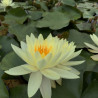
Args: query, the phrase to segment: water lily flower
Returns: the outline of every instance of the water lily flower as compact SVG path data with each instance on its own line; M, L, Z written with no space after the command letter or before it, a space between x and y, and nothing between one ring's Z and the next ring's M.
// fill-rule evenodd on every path
M51 33L45 40L42 35L41 33L38 37L39 38L35 38L35 37L32 33L30 37L27 34L26 39L26 44L25 42L21 42L21 48L18 47L14 45L12 45L12 47L16 54L26 62L26 64L15 67L10 69L4 72L10 75L16 75L14 76L21 75L30 74L30 76L28 84L28 96L31 97L40 89L40 91L42 95L43 98L51 98L52 93L51 92L51 81L57 81L59 84L61 79L61 78L70 79L75 79L79 78L79 76L80 72L71 66L79 65L85 61L69 61L72 59L78 56L81 52L81 50L75 52L75 47L76 47L73 42L69 43L66 39L61 39L61 40L57 37L52 37Z
M93 45L85 42L85 45L89 47L90 48L92 49L87 49L91 52L94 53L98 53L98 46L97 48L98 44L98 37L94 34L92 35L90 35L90 36L92 40L95 44L96 46ZM91 56L92 59L96 61L98 61L98 54L96 55Z
M13 0L1 0L0 7L1 5L4 9L5 10L7 6L14 6Z

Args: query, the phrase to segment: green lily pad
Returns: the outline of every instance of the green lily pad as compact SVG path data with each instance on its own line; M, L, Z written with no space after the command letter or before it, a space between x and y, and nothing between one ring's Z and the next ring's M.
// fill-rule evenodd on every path
M85 42L89 43L94 44L90 37L91 36L85 33L78 32L77 30L70 30L69 36L68 40L71 41L75 42L75 43L78 49L79 48L83 48L87 46L83 43Z
M84 92L81 98L98 98L98 91L97 93L98 89L98 81L93 81L87 88Z
M61 0L63 4L70 5L71 6L75 6L76 4L77 3L73 0Z
M9 98L9 94L7 89L1 77L3 74L2 70L0 68L0 98Z
M10 98L29 98L27 94L27 85L22 85L15 87L11 89L10 90ZM30 98L40 98L40 92L39 91L32 97Z
M58 29L62 29L60 28L68 26L69 22L70 21L68 17L64 17L66 16L62 13L60 12L47 12L43 14L43 18L44 17L42 20L38 21L37 26L38 27L40 28L45 27L49 27L49 28L54 30Z
M18 57L14 52L11 52L9 53L2 59L0 67L2 70L7 70L16 66L18 66L26 63Z

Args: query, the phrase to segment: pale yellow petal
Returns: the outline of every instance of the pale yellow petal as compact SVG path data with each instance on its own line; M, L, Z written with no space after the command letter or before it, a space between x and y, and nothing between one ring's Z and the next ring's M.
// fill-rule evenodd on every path
M66 70L70 70L72 69L67 66L64 66L63 64L61 65L57 65L57 69L58 68Z
M43 37L41 33L38 37L38 40L41 45L43 41Z
M41 70L41 73L46 77L52 80L56 80L60 79L60 74L59 76L58 72L56 72L50 69L43 69L45 70Z
M49 34L47 38L44 40L50 45L51 45L55 42L53 42L53 38L51 34ZM52 43L51 44L51 42L52 42Z
M30 37L33 43L31 44L34 44L36 40L35 36L34 36L32 32Z
M64 60L62 60L62 62L66 62L68 60L73 59L71 57L75 50L75 48L74 46L72 50L68 52L68 54Z
M50 61L52 57L52 53L49 53L45 58L45 60L49 62Z
M56 84L54 80L51 80L51 86L52 88L56 88Z
M62 62L62 64L65 63L70 60L76 57L80 54L82 50L80 50L78 51L71 54L73 55L70 55L70 57L66 59Z
M60 85L62 85L62 80L61 78L58 80L55 81Z
M28 50L30 53L31 54L33 54L34 49L34 45L30 37L27 35L26 37L26 41Z
M94 50L98 50L98 48L97 47L92 45L93 44L85 43L85 45Z
M62 63L62 65L69 66L74 66L84 63L86 61L69 61L65 63Z
M38 61L43 58L41 56L41 55L37 50L34 55L35 56L35 60Z
M94 34L92 35L90 35L90 36L94 43L98 46L98 37Z
M50 62L50 63L48 67L50 67L50 68L54 66L55 66L56 63L58 59L61 55L61 52L58 53L54 56Z
M77 57L80 53L81 53L82 49L78 51L73 53L70 59Z
M32 71L27 69L27 70L22 67L24 65L18 66L10 69L4 72L10 75L16 75L14 76L23 75L33 72Z
M37 62L37 66L40 70L41 69L45 67L47 63L45 59L42 59Z
M77 75L81 74L80 73L79 71L72 67L69 68L71 68L70 72L75 73Z
M39 72L35 72L31 73L28 84L28 96L31 97L35 95L35 94L38 90L39 89L42 82L42 74Z
M50 80L45 77L44 76L40 87L40 90L43 98L51 98L51 94L52 96L51 91L51 84Z
M27 64L25 64L21 66L23 67L23 68L27 70L29 70L33 72L39 71L37 70L39 69L35 66Z
M94 53L98 53L98 50L87 49L91 52Z
M98 55L95 55L91 56L92 59L96 61L98 61Z
M61 77L61 78L70 79L75 79L79 78L79 76L69 71L57 68L52 68L54 71L58 73Z
M30 54L28 54L21 49L14 45L11 45L16 54L20 57L26 62L31 65L32 65L32 61L30 57L27 56Z
M24 49L24 52L27 48L27 46L25 42L21 41L21 47L23 51Z
M49 40L53 38L51 34L51 32L46 39L47 40Z

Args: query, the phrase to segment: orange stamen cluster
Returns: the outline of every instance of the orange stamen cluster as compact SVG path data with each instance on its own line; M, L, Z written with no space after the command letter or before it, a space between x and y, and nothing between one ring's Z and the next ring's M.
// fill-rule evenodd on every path
M46 56L50 51L52 47L47 47L47 45L38 45L40 46L35 46L35 52L38 51L41 55Z

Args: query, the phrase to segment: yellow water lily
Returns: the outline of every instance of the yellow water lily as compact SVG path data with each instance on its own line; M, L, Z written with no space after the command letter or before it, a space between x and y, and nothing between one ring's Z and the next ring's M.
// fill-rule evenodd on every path
M43 37L41 33L38 37L39 38L35 38L35 37L32 33L30 37L27 34L26 39L26 44L25 42L21 42L21 48L18 47L14 45L12 45L12 47L16 54L26 62L26 64L15 67L10 69L6 71L5 72L10 75L22 75L29 74L30 72L30 76L28 84L28 96L31 97L40 89L41 95L42 93L43 98L51 98L52 93L51 92L51 81L57 81L59 84L61 79L61 78L70 79L75 79L79 78L79 76L80 72L71 66L79 65L85 61L69 61L72 59L78 56L81 52L81 50L75 52L75 47L76 47L73 42L69 43L66 39L61 39L61 40L57 37L52 37L51 33L46 39L43 39Z
M14 6L13 0L1 0L0 7L1 5L4 9L4 11L6 7L9 6Z
M85 45L89 47L90 48L92 49L87 49L91 52L94 53L98 53L98 37L94 34L92 35L90 35L90 36L92 40L95 44L96 46L93 45L85 42ZM96 61L98 61L98 54L91 56L92 59Z

